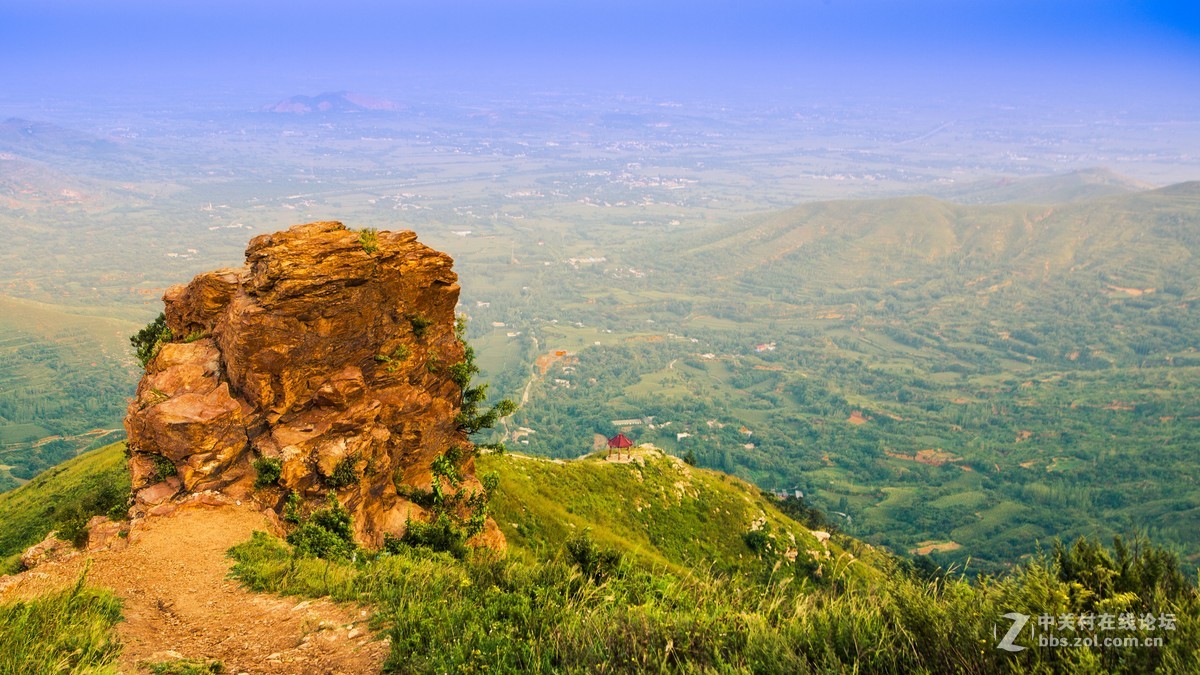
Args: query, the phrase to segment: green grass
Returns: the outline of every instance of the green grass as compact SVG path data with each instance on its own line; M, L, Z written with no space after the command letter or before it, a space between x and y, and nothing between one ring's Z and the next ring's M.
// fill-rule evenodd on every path
M374 604L374 627L388 636L392 647L384 672L407 673L476 672L733 672L827 673L838 672L946 673L951 672L1194 672L1200 665L1200 607L1195 588L1164 567L1157 551L1140 547L1129 565L1077 547L1034 560L1002 578L973 581L959 576L925 578L893 562L881 561L875 583L863 583L843 556L815 576L811 569L777 564L755 573L724 574L703 566L677 571L635 556L603 555L603 575L579 551L618 550L573 534L568 540L545 539L537 555L498 556L482 550L464 560L418 548L396 547L391 553L361 555L356 563L295 556L284 542L260 532L232 550L235 576L251 589ZM1007 630L1006 612L1021 612L1032 616L1074 614L1101 608L1109 612L1171 613L1178 619L1175 631L1123 630L1119 637L1162 637L1162 647L1121 651L1074 647L1006 652L996 648L996 630ZM720 535L719 523L687 533L696 539ZM1024 633L1016 644L1028 645L1031 638Z
M91 516L106 513L112 507L124 504L130 489L129 478L125 463L124 443L117 443L85 454L42 473L24 486L0 495L0 571L12 570L17 556L22 550L39 541L51 530L57 529L62 533L77 533Z
M85 575L72 587L28 601L18 601L0 605L0 673L31 675L71 673L95 675L118 672L116 662L121 648L112 628L121 618L120 601L109 592L92 589L84 585Z
M182 659L173 661L151 662L140 664L154 675L212 675L226 672L221 661L209 660Z
M411 550L365 562L361 567L311 560L295 560L279 541L258 534L252 542L234 549L235 573L252 588L370 602L380 607L379 620L393 644L386 672L562 672L696 670L729 668L778 672L800 672L790 634L772 623L796 617L782 589L766 591L709 576L679 577L663 572L647 571L623 564L607 582L595 583L563 555L539 562L477 559L461 563L448 555Z
M96 428L119 429L126 399L133 391L135 366L127 337L139 325L117 316L127 313L114 309L109 317L91 314L97 310L53 305L0 295L0 447L0 465L12 467L0 471L0 486L13 487L12 478L26 480L41 471L88 448L93 437L74 437ZM31 442L57 435L69 438L35 447Z
M495 471L501 480L490 511L511 545L520 552L538 555L554 550L562 542L588 529L593 539L642 561L682 573L699 568L711 568L729 572L742 572L759 567L742 540L755 521L764 518L781 547L803 551L821 548L806 529L780 513L752 485L718 472L690 467L677 460L659 456L639 463L611 463L592 457L562 463L512 455L486 455L477 459L478 472ZM839 543L830 543L835 555L843 553ZM856 549L856 553L870 557L872 552ZM695 532L706 532L706 537L695 537Z
M43 427L32 423L22 423L20 424L8 424L0 427L0 443L6 444L23 442L29 439L39 439L44 437L50 435L49 431Z
M938 508L964 507L974 509L980 508L987 503L987 497L983 492L977 491L971 491L969 492L960 492L944 496L929 502L930 506Z

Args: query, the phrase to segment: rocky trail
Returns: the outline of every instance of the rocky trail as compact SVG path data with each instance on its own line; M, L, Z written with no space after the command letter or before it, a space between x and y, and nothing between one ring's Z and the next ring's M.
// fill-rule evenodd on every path
M221 662L225 673L354 674L379 672L390 648L386 640L378 640L369 629L367 610L333 603L249 592L227 577L233 562L225 553L232 546L249 539L254 530L270 530L268 518L251 508L232 505L213 507L187 505L168 516L143 518L129 535L128 545L76 555L41 565L12 579L0 593L0 601L31 597L73 584L86 568L88 584L110 589L122 599L124 620L116 626L123 646L121 672L146 673L145 664L181 658Z

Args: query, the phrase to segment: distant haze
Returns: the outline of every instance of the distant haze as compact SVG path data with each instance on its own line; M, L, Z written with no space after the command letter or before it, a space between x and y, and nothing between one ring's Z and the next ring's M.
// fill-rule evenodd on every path
M1200 11L1183 3L1091 1L894 2L858 0L747 2L554 2L546 0L511 2L243 2L186 0L181 2L51 0L0 6L0 74L8 97L195 93L202 88L238 104L257 106L270 96L351 88L388 95L417 86L454 89L551 87L696 97L782 99L816 95L963 96L1006 100L1030 96L1057 97L1063 106L1077 99L1123 105L1151 98L1157 105L1194 104L1200 81Z

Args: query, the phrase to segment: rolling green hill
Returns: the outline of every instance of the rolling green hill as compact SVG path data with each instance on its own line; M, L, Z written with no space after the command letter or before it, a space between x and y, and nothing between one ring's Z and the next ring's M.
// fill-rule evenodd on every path
M138 328L138 323L93 309L64 307L0 296L0 490L9 488L82 451L121 438L125 399L132 393L137 366L129 351L128 336Z
M829 551L833 560L850 550L878 561L880 556L841 535L824 545L804 527L779 511L778 507L755 487L722 473L696 468L653 450L634 449L635 462L604 462L604 452L569 461L552 460L516 455L480 457L478 471L495 471L501 480L492 507L493 515L513 549L536 557L557 549L561 543L586 531L598 543L680 573L698 567L726 572L743 572L758 566L744 539L751 531L762 530L782 553L790 550L803 559L807 551ZM823 560L812 560L814 567Z
M859 537L902 551L932 551L942 562L971 560L976 569L997 570L1055 538L1149 530L1200 562L1192 531L1200 525L1200 495L1194 452L1200 442L1200 312L1200 194L1194 184L1052 206L965 206L924 198L815 203L698 233L664 236L647 244L612 252L606 279L581 272L563 282L580 300L534 311L557 320L517 324L545 350L567 350L571 357L534 373L527 404L511 426L528 428L519 442L533 453L570 457L588 451L593 434L615 434L614 420L632 420L631 433L680 455L691 450L700 461L768 488L799 489Z
M787 276L795 282L821 280L821 285L793 283L798 299L832 287L911 285L902 274L923 271L926 276L956 276L978 271L992 281L1019 280L1038 283L1063 276L1105 274L1115 286L1124 282L1137 289L1171 287L1176 275L1188 276L1197 236L1195 221L1200 199L1191 183L1170 188L1050 206L1007 205L963 206L924 197L813 203L711 231L672 245L672 256L659 258L656 267L692 271L753 285L765 271Z
M86 453L55 466L19 488L0 495L0 574L15 571L16 559L23 550L41 540L50 530L58 530L64 539L78 537L90 516L105 514L114 507L124 510L130 487L128 471L126 467L123 443L116 443Z
M1032 204L1058 204L1086 200L1098 197L1134 193L1154 187L1125 177L1106 169L1087 169L1058 175L1021 178L1003 178L976 182L950 190L944 196L951 201L966 204L992 204L1009 203Z

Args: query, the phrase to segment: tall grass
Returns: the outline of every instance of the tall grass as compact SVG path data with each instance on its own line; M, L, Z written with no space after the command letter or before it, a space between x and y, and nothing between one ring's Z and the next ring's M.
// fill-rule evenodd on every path
M21 601L0 605L0 672L26 675L87 673L91 675L117 672L116 661L121 649L112 628L121 618L120 601L110 593L85 586L86 571L73 587L28 601Z
M401 549L394 555L369 556L354 563L295 557L281 541L260 533L231 552L237 562L233 573L254 589L302 595L322 595L374 604L378 629L385 631L393 643L387 672L883 672L887 673L1096 672L1200 672L1200 626L1194 585L1166 595L1157 587L1143 587L1145 598L1132 594L1108 598L1129 611L1174 612L1179 622L1174 632L1131 631L1130 635L1165 637L1163 647L1141 649L1029 648L1015 654L997 649L995 631L1002 636L1010 624L1001 616L1009 611L1038 615L1083 611L1087 596L1081 584L1060 578L1060 562L1047 556L1002 579L969 580L960 576L923 580L891 568L884 583L812 585L794 577L767 580L699 571L687 576L625 563L603 578L583 572L564 550L540 562L478 555L466 560L418 549Z

